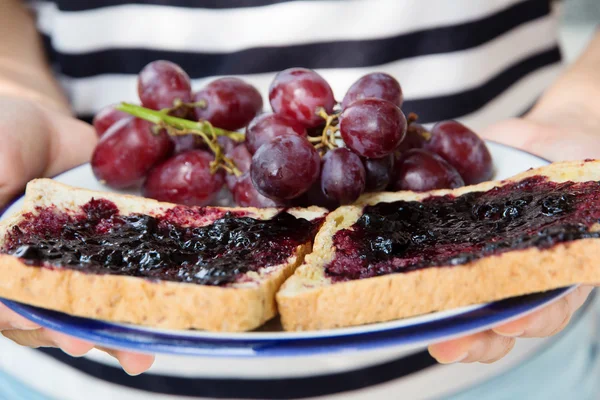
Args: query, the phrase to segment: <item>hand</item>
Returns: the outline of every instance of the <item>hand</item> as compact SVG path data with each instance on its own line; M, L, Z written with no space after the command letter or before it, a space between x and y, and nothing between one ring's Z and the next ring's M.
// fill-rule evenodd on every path
M473 362L492 363L502 358L510 352L516 343L516 338L538 338L551 336L560 332L569 322L576 310L582 306L593 288L589 286L579 286L573 292L548 306L519 319L496 327L490 330L453 340L432 345L429 348L430 353L439 363Z
M22 191L29 180L40 177L50 177L89 160L96 142L95 134L91 126L57 110L50 109L28 100L0 95L0 206Z
M92 127L57 110L46 108L28 100L7 96L0 96L0 207L20 192L29 180L39 177L50 177L89 160L96 142L96 137ZM83 356L93 348L93 344L58 333L40 326L14 313L0 303L0 333L7 338L21 345L35 348L40 347L57 347L74 357ZM118 350L101 349L114 357L119 361L126 372L132 375L140 374L150 368L154 360L153 356L137 354Z
M33 348L46 347L56 347L61 349L66 353L74 357L80 357L88 353L95 346L91 343L77 339L42 327L24 318L13 312L0 303L0 333L5 337L20 345ZM100 350L104 351L117 359L125 371L131 375L138 375L144 372L150 368L154 361L154 356L133 353L124 351L101 348Z
M525 119L512 119L492 126L480 133L483 137L526 150L554 161L593 158L600 158L600 114L589 112L573 107L563 108L560 112L546 113L534 109ZM517 338L535 338L551 336L561 331L569 322L576 310L582 306L594 287L588 286L580 286L575 291L544 308L517 320L496 327L488 331L429 346L430 354L441 363L470 362L492 363L508 354L515 344Z

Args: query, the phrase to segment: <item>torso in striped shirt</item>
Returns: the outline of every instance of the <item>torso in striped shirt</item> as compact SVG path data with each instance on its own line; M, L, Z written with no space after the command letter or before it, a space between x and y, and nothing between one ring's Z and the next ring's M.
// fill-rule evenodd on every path
M196 89L215 76L232 75L241 77L254 84L265 94L275 72L286 68L300 66L316 69L331 83L337 98L341 98L352 82L365 73L376 70L390 73L401 82L406 98L404 112L417 112L423 123L452 118L461 118L476 128L501 118L519 115L529 107L555 74L560 58L556 36L556 24L547 0L453 0L333 0L327 1L213 0L92 1L61 0L37 2L39 27L44 36L50 58L71 99L77 114L89 117L101 107L114 102L136 100L136 75L149 61L167 59L179 63L190 75Z

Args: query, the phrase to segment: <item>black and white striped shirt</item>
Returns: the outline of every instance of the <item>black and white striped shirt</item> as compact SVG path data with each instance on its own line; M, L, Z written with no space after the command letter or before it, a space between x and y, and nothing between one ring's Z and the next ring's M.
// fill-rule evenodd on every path
M78 115L87 120L103 106L121 101L137 101L136 74L149 62L163 58L180 64L192 78L193 89L218 76L238 76L257 86L264 97L275 72L297 65L315 69L331 84L338 100L357 78L375 70L389 73L399 79L405 95L404 112L416 112L424 123L455 117L476 129L503 118L518 116L529 108L562 68L557 41L557 23L547 0L84 0L31 1L49 58ZM544 341L521 342L507 360L482 368L476 365L437 366L422 348L399 353L388 350L356 356L343 355L326 359L276 360L211 360L159 356L150 374L133 379L120 372L113 360L98 351L83 359L72 359L56 350L31 351L0 340L0 367L53 397L66 400L95 399L151 400L157 398L281 398L285 396L356 399L414 399L442 397L483 381L515 365L541 347ZM32 364L45 371L30 382Z
M104 0L61 0L37 2L39 28L45 40L49 56L78 114L89 117L102 106L125 100L136 101L136 74L148 63L157 59L168 59L180 64L193 79L193 87L200 87L208 80L225 75L240 76L255 85L265 94L274 73L286 68L300 66L316 69L330 82L338 99L360 75L375 70L388 72L400 81L406 97L404 110L415 112L426 122L459 117L476 128L501 118L520 114L530 106L556 73L560 62L556 33L556 22L547 0L330 0L326 1L268 0L159 0L137 1Z

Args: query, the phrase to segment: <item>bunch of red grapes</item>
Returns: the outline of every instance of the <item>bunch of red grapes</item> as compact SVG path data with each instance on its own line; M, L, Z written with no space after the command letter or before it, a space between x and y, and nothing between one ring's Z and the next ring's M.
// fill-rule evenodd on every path
M364 192L408 190L419 191L457 187L489 180L493 173L492 159L484 142L472 131L457 121L442 121L429 131L416 122L415 114L402 113L403 93L397 80L385 73L373 73L363 76L351 86L340 103L336 102L331 86L318 74L310 69L293 68L278 72L269 89L269 101L273 112L263 112L263 101L257 89L238 78L223 78L213 81L194 94L188 76L177 64L166 61L156 61L147 65L138 76L138 92L142 107L170 116L191 121L205 121L214 140L210 147L205 136L158 126L142 115L133 116L110 105L95 116L94 125L100 138L91 163L95 176L108 186L120 189L141 184L143 196L188 205L205 205L211 203L225 184L237 205L258 207L319 205L330 209L353 202ZM215 168L215 155L221 151L235 169ZM245 135L242 141L232 133L245 128Z

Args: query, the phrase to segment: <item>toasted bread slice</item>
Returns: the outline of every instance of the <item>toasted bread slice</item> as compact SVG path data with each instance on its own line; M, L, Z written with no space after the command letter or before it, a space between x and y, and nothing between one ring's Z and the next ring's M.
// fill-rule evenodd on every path
M325 267L333 260L335 253L333 237L336 232L351 227L362 215L364 206L397 201L420 201L430 196L461 195L471 192L480 192L535 176L541 175L554 182L577 182L600 181L600 161L557 163L522 173L504 181L489 182L453 190L442 190L425 193L403 192L364 195L355 205L342 207L329 214L315 239L312 253L306 257L305 261L283 285L277 295L277 302L285 330L315 330L357 325L392 320L499 300L511 297L545 291L578 283L600 283L600 239L589 238L558 244L546 249L530 248L506 252L481 258L463 265L425 268L405 273L397 273L356 280L334 282L325 271ZM600 225L594 224L589 231L600 231Z
M18 257L0 253L0 297L76 316L172 329L197 329L215 331L244 331L254 329L276 315L275 293L283 282L302 261L305 254L310 251L311 245L310 241L297 247L285 262L280 265L261 268L256 272L248 272L240 279L224 286L214 286L166 281L156 281L135 277L81 272L73 269L36 267L26 265ZM28 183L24 204L21 211L0 223L0 249L3 245L7 231L20 222L27 213L36 213L38 207L54 206L56 210L70 212L78 209L93 198L111 200L118 208L121 215L140 214L159 216L176 205L138 197L85 190L70 187L45 178ZM244 211L248 217L265 220L271 218L281 210L274 209L239 208L205 208L224 212L207 212L206 216L187 221L190 226L206 226L227 211ZM288 209L289 214L309 220L324 217L325 209L314 207L306 209Z

